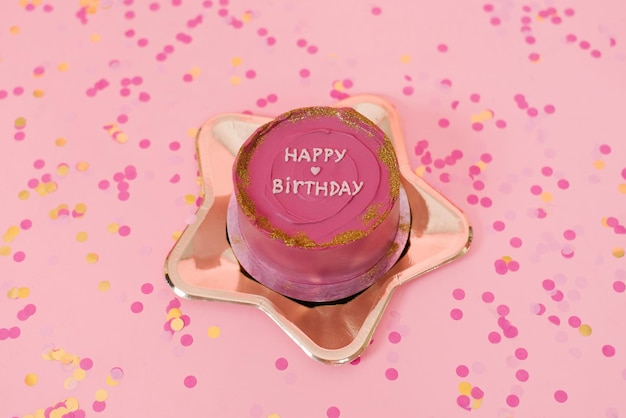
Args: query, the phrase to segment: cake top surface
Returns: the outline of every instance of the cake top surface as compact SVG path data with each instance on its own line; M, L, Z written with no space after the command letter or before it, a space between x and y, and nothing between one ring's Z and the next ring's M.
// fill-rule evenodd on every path
M287 112L259 128L242 146L236 159L233 173L236 195L241 210L258 228L276 239L283 239L287 245L313 248L344 244L365 236L384 220L398 198L400 184L396 158L391 142L377 126L352 108L308 107Z

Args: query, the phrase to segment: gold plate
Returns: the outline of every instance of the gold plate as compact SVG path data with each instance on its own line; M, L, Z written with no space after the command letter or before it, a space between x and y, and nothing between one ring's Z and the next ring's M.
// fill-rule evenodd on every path
M465 215L443 196L420 178L411 170L398 116L393 106L383 98L371 94L351 97L336 103L334 107L352 107L377 124L392 140L397 154L403 185L408 197L412 218L408 250L390 271L366 290L346 303L314 306L306 306L284 296L250 279L242 273L226 238L226 222L228 203L233 190L232 167L237 150L257 128L272 119L242 114L222 114L210 119L202 125L197 137L197 150L202 182L203 203L198 209L195 222L186 228L166 259L165 266L166 278L174 293L182 297L253 305L263 310L312 358L328 364L341 364L355 359L366 348L392 294L398 286L459 257L467 251L471 243L472 230Z

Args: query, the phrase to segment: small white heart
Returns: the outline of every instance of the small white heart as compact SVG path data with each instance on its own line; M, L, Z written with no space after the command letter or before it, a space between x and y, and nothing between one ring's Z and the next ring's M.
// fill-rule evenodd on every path
M319 166L314 166L310 168L311 173L316 176L316 175L320 173L321 169Z

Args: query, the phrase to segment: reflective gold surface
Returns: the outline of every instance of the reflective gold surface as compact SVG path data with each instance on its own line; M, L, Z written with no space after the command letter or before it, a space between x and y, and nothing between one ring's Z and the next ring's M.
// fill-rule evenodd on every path
M335 107L353 107L380 126L393 141L400 167L403 187L407 193L412 215L408 251L385 276L369 288L348 302L341 304L308 307L283 296L250 279L241 272L226 238L226 219L228 202L233 190L231 170L235 155L240 146L253 131L271 119L240 114L225 114L212 118L202 126L197 139L197 150L203 184L204 202L198 210L195 223L187 227L166 259L165 272L168 282L176 294L183 297L254 305L262 309L312 358L330 364L345 363L355 358L366 348L390 298L397 286L457 258L466 252L471 242L472 230L464 214L435 190L414 174L410 167L397 113L391 104L376 95L352 96L336 104Z

